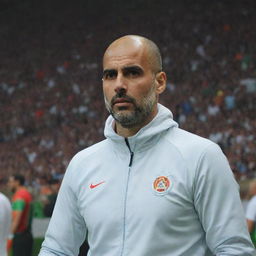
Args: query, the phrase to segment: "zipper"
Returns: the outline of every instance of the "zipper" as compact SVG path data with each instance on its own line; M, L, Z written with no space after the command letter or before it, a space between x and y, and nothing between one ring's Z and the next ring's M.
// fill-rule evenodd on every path
M130 159L129 166L130 168L133 162L134 151L133 153L131 150L130 145L128 139L129 138L125 138L125 141L130 153Z
M134 154L131 149L130 146L129 142L127 138L125 138L125 142L129 150L130 154L130 159L128 167L129 167L128 171L126 187L125 192L124 204L123 221L123 231L122 244L121 253L120 255L122 256L124 252L124 247L126 235L126 207L127 199L128 187L130 176L131 167L133 162L133 158Z

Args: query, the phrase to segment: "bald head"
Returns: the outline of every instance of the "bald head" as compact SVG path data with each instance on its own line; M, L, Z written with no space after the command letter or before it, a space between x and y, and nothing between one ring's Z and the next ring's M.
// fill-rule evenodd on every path
M124 49L129 49L129 48L135 51L136 52L143 52L147 58L148 63L149 63L151 68L154 73L161 71L162 71L162 62L161 55L159 49L156 44L152 41L144 37L135 35L126 35L112 42L106 50L103 59L103 67L105 58L114 55L112 54L118 55L119 52L121 56Z

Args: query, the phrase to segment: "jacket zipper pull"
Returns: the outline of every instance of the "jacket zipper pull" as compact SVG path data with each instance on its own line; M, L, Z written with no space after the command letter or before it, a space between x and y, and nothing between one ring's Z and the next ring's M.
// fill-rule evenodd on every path
M132 152L130 147L129 142L127 138L125 138L125 141L130 153L130 159L129 166L130 168L133 162L133 160L134 152Z
M129 167L131 167L133 160L134 152L131 152L130 150L130 160Z

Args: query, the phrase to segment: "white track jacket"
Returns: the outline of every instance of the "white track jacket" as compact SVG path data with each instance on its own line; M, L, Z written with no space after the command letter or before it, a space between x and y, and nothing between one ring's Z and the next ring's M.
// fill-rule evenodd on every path
M237 184L226 158L219 147L215 143L180 129L172 118L172 113L159 103L157 116L146 126L135 135L126 139L116 134L113 128L115 122L111 116L106 120L105 133L106 139L78 153L72 160L67 170L62 183L52 218L41 249L40 256L78 256L79 247L86 237L90 246L89 256L207 256L216 255L220 256L235 255L247 256L256 255L247 230L244 213L241 203Z

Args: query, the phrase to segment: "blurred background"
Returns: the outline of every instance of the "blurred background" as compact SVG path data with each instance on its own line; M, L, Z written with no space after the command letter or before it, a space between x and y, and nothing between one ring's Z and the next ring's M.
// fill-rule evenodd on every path
M248 182L256 177L256 0L220 1L196 0L136 0L125 1L111 0L76 0L72 1L46 0L0 0L0 164L0 190L10 195L5 185L8 178L12 173L20 173L26 176L26 184L34 194L34 237L41 237L50 217L60 182L70 160L75 153L103 139L104 122L108 115L105 110L101 84L102 69L101 60L106 47L115 39L126 34L138 34L152 39L160 48L168 81L167 90L161 97L160 102L172 110L175 119L182 128L207 138L219 144L227 157L241 189L241 197L246 205Z

